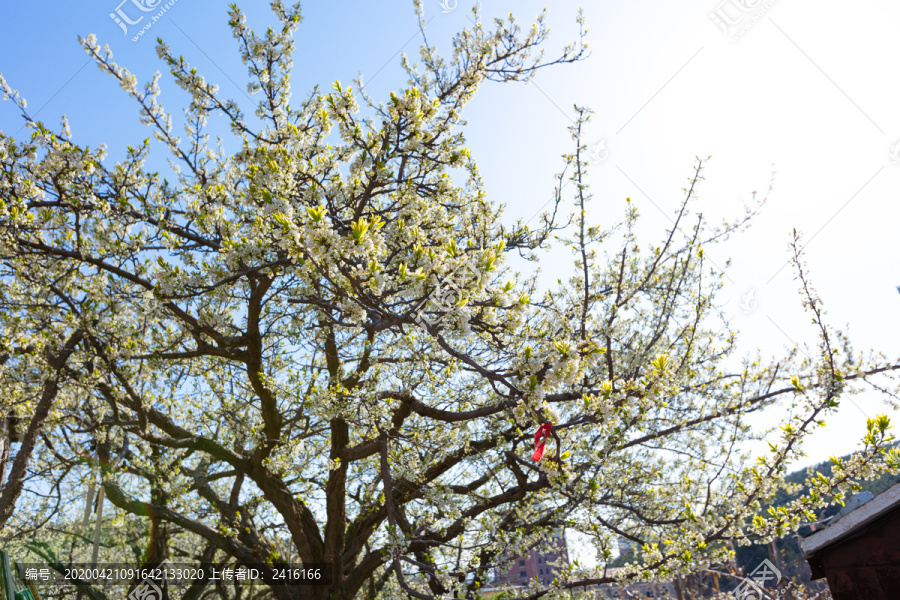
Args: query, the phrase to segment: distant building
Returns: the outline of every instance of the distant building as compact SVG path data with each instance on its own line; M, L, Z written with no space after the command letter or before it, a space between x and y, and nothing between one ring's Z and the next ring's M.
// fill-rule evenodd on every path
M544 585L550 585L559 574L560 570L569 564L568 549L564 534L560 532L555 534L544 544L532 550L528 556L517 556L504 562L506 566L495 570L495 578L489 588L499 585L526 585L536 578ZM591 585L584 590L591 596L598 599L609 599L658 598L671 597L676 592L672 582L636 582L628 585L609 584ZM619 552L626 548L628 552L634 552L634 546L628 539L620 538ZM609 567L606 574L613 575L622 569Z
M606 584L598 587L594 593L594 598L606 600L623 599L631 600L637 598L652 598L667 599L675 597L676 593L674 585L670 583L655 583L640 582L625 586L621 586L613 584Z
M507 566L499 568L495 571L495 582L501 584L526 585L536 577L545 585L550 585L559 574L561 568L568 566L569 562L567 545L563 531L559 531L546 541L546 543L532 550L527 557L520 556L504 561ZM555 566L550 564L555 562Z
M596 599L619 599L654 598L670 598L675 597L676 591L672 582L636 582L623 585L611 583L588 586L586 591ZM608 576L615 576L626 569L612 567L606 569L604 574Z
M629 539L622 536L619 536L617 540L619 555L624 556L631 554L634 554L636 546L635 542Z

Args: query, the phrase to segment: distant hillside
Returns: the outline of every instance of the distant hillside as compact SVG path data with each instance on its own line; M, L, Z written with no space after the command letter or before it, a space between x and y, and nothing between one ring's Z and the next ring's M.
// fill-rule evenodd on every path
M810 574L808 564L803 560L798 538L809 534L813 529L809 526L802 526L798 532L789 534L777 540L776 545L781 552L787 576L802 582L808 581ZM755 567L768 557L767 545L752 545L748 546L736 547L736 559L739 567L746 573L752 572ZM886 473L877 479L861 482L862 491L869 491L875 496L900 482L900 473ZM790 495L778 493L771 505L781 506L808 492L808 488L804 485L799 494ZM807 469L801 469L790 474L785 478L787 482L803 485L807 478ZM831 505L819 511L818 515L819 521L831 518L843 508L839 505ZM828 461L812 466L812 471L828 476L832 473L832 463ZM850 459L850 454L841 458Z
M799 538L810 533L812 528L808 525L803 525L797 533L792 533L776 540L776 545L782 556L782 561L785 567L785 576L794 580L798 583L810 583L810 571L807 563L802 558L802 552L799 546ZM747 546L735 546L737 567L746 574L753 572L760 563L769 557L768 545L754 544ZM799 493L791 495L780 492L771 503L772 506L781 506L807 493L808 489L804 484L808 476L806 468L791 473L784 478L789 483L802 485ZM900 482L900 472L885 474L874 480L861 482L862 491L869 491L875 496ZM839 512L842 507L838 505L832 505L820 510L817 515L819 521L829 519ZM616 557L609 563L609 567L619 567L631 562L636 558L630 553ZM818 472L830 477L832 472L832 463L828 461L812 466L812 473ZM734 582L722 579L721 584L722 591L728 591L734 587ZM841 458L849 459L851 454Z

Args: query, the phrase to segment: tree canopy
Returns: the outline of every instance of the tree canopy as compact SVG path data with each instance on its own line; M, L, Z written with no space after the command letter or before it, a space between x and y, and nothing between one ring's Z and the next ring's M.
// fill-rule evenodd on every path
M842 333L828 326L803 264L798 235L793 256L799 291L818 334L818 345L768 362L735 356L736 338L716 303L723 276L705 260L703 251L746 226L761 201L735 222L710 225L692 208L705 163L698 159L673 224L655 245L639 241L634 231L639 211L627 201L620 223L592 225L583 128L591 112L581 107L548 210L537 226L505 222L464 141L462 110L485 81L525 81L540 69L585 57L584 35L551 60L542 57L548 31L542 15L524 31L512 16L486 27L475 10L473 25L458 34L447 59L426 43L415 61L403 59L407 83L381 102L341 82L292 100L290 78L300 8L272 1L277 25L258 35L233 5L229 21L259 105L251 119L160 39L156 49L176 84L190 94L183 138L158 100L160 74L144 86L90 35L82 46L140 106L141 118L171 155L171 173L149 171L150 137L112 165L103 149L76 145L65 122L56 130L30 117L26 105L1 77L4 96L16 99L33 134L22 140L0 135L1 405L23 433L15 454L6 443L0 469L0 533L6 539L38 539L52 531L77 538L89 482L101 485L112 510L102 549L104 561L156 563L164 558L282 564L289 561L330 564L334 584L303 591L319 598L430 598L477 594L506 553L522 554L561 529L577 531L597 549L600 568L572 565L550 589L536 581L514 594L525 599L614 580L603 568L619 535L643 547L639 560L617 578L664 579L725 558L730 542L779 536L865 478L898 466L886 416L871 420L863 452L809 482L811 493L767 515L761 509L782 485L788 463L800 456L802 440L870 377L890 377L900 366L879 354L856 354ZM532 273L512 273L511 255L536 263L557 240L573 249L574 270L544 291ZM782 405L782 428L758 462L747 461L744 443L758 437L747 417ZM237 151L209 142L208 117L228 123ZM258 597L299 598L298 588L271 586ZM32 551L62 559L61 548L31 543ZM543 458L533 460L537 431L547 436Z

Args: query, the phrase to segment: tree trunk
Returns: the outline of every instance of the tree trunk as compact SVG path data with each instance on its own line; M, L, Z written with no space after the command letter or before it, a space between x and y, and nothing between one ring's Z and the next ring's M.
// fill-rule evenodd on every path
M773 539L768 546L768 553L770 561L772 562L782 575L782 579L778 583L780 587L784 588L790 585L790 582L787 578L785 572L785 568L779 551L777 547L776 540ZM790 589L787 588L783 596L783 600L793 600L793 595Z
M5 477L6 467L9 458L10 448L7 421L4 419L0 419L0 489L2 489Z
M681 580L681 576L676 576L673 581L676 593L677 599L680 600L684 600L684 597L682 589Z

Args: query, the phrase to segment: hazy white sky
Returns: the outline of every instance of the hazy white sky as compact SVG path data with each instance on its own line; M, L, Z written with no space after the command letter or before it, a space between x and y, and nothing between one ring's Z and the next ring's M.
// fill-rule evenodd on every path
M881 350L895 361L900 354L900 265L897 261L900 171L900 129L900 75L895 66L900 4L886 0L781 0L603 1L585 4L591 57L581 63L542 71L531 84L487 85L468 108L467 138L492 198L505 204L508 219L533 217L550 197L561 154L572 150L568 132L576 103L595 109L589 140L605 143L609 156L590 173L594 196L591 215L597 223L610 223L621 214L624 198L630 196L642 212L645 244L660 239L680 198L695 156L711 156L699 194L704 214L712 220L738 215L754 190L766 191L772 171L778 171L769 202L751 229L724 246L708 249L708 257L721 267L731 258L724 295L744 349L778 355L789 345L814 340L815 330L801 308L787 250L792 227L804 233L810 277L825 302L830 324L846 328L857 347ZM118 7L136 19L131 2L93 0L80 3L53 4L37 12L33 4L0 2L0 73L29 100L29 107L50 124L67 112L77 141L94 146L105 141L113 158L148 134L137 120L137 109L111 80L90 64L74 38L94 31L143 82L161 67L152 40L159 35L251 114L253 105L244 90L245 76L227 27L227 3L178 0L142 39L130 41L137 24L125 34L108 15ZM319 83L326 91L335 79L349 82L361 70L369 93L381 98L403 86L397 52L414 54L420 39L411 2L314 1L304 3L305 18L299 32L294 86L297 96ZM868 417L886 410L875 393L845 403L806 447L809 464L856 449ZM470 0L425 0L428 41L446 50L451 35L469 23ZM576 2L557 0L548 6L552 32L547 56L575 37ZM530 0L484 1L485 18L514 12L525 27L544 4ZM10 135L21 127L12 103L1 103L0 128ZM262 2L244 5L258 30L273 21ZM184 104L184 95L164 78L162 102L174 108ZM567 268L569 259L563 252L544 262L545 273ZM739 301L752 289L759 307L745 315ZM759 423L771 427L784 415L769 413ZM710 14L734 25L725 33Z
M592 171L596 220L607 223L621 212L622 200L629 195L643 212L647 243L660 238L679 202L695 156L711 156L700 191L702 211L711 218L737 216L754 189L765 194L773 169L777 175L768 203L750 230L708 254L722 268L730 257L724 294L743 349L777 355L790 345L814 340L816 332L802 310L787 247L794 226L804 235L810 276L825 303L829 323L846 329L857 347L882 350L896 361L900 351L900 269L898 247L900 156L890 157L900 137L900 75L889 69L900 21L900 6L886 1L845 4L834 2L758 2L742 25L736 25L728 38L709 14L717 11L731 22L741 15L739 0L722 3L688 2L593 3L585 7L592 56L582 63L542 72L531 86L492 86L476 99L468 136L475 156L482 160L487 186L509 204L508 213L530 217L550 196L550 175L560 167L559 153L571 150L566 132L576 103L595 109L593 140L606 140L609 158ZM810 464L856 448L868 417L886 410L876 393L846 401L807 445ZM551 7L556 42L571 34L575 3L561 2ZM741 308L741 299L753 289L758 306L747 315ZM525 18L537 3L520 3L515 13ZM782 415L766 414L763 424L773 426ZM486 11L499 3L486 3Z
M721 267L730 257L725 294L742 349L778 355L789 345L813 340L816 332L802 309L787 251L792 227L804 234L810 276L825 303L829 324L846 329L857 348L883 350L895 363L900 352L900 265L898 259L900 156L893 149L900 139L900 74L892 66L900 20L900 4L885 1L839 2L727 0L727 2L596 2L585 5L592 55L585 63L540 73L532 86L490 87L474 103L489 116L470 119L473 154L482 159L489 190L499 190L513 213L529 216L549 198L549 174L560 167L555 155L570 149L565 128L573 117L572 103L595 109L593 140L606 140L609 158L593 170L594 213L602 223L621 213L622 199L629 195L644 214L648 242L659 238L678 203L695 156L711 156L700 192L704 215L736 216L754 189L765 194L773 169L778 173L767 205L750 230L708 254ZM805 446L808 457L798 468L858 449L867 416L888 411L898 423L900 416L883 405L878 394L869 393L844 402ZM564 39L575 3L557 2L551 8L557 41ZM741 308L741 299L752 290L759 306L747 315ZM774 426L784 415L770 410L758 420L760 426ZM728 37L709 15L717 14L735 24ZM581 547L572 554L593 563ZM515 14L529 15L521 2ZM741 12L741 5L754 5L757 9Z

